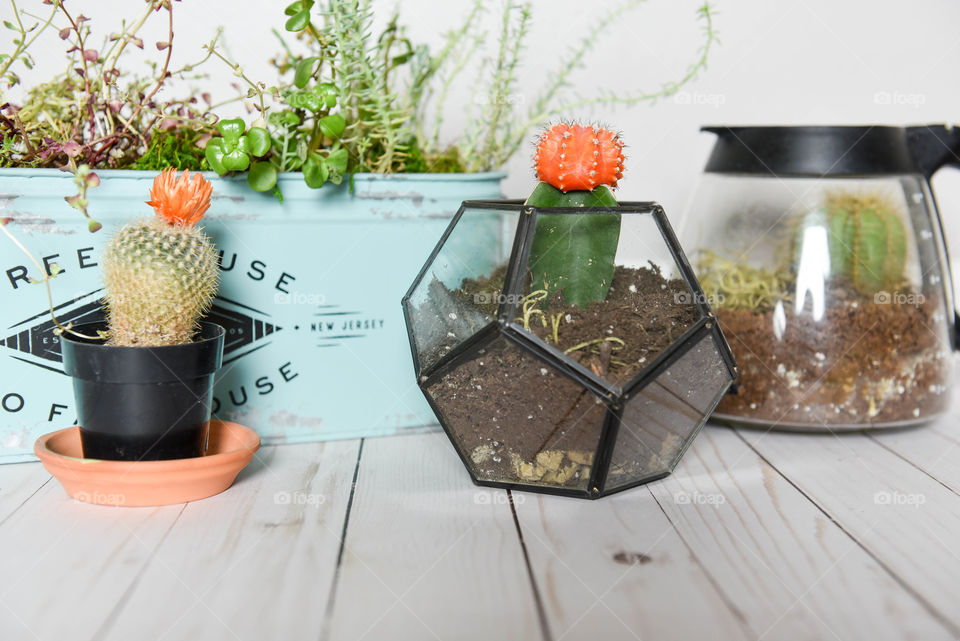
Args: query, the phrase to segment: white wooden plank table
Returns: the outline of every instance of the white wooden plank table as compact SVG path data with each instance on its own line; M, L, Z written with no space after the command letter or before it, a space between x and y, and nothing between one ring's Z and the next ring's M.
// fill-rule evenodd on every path
M800 435L706 427L672 477L595 502L474 487L443 433L263 448L228 493L195 503L159 508L94 507L70 499L37 462L0 466L0 640L178 640L203 641L436 639L441 641L549 639L840 640L960 639L960 412L924 428L879 434Z

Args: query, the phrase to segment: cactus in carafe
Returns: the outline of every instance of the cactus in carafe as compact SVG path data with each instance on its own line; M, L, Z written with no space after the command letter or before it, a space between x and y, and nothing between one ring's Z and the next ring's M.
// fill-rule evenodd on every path
M153 184L148 203L155 209L155 216L127 223L112 237L102 256L109 344L126 346L155 346L188 343L194 339L201 318L210 308L219 283L219 255L208 235L197 225L210 205L212 185L197 173L191 177L187 170L178 178L174 170L168 169L158 175Z
M802 238L803 230L812 226L822 226L826 229L831 274L845 278L862 296L871 297L878 292L896 289L903 283L905 275L907 236L902 214L894 202L877 193L855 193L843 191L826 194L823 206L807 214L802 220L800 234L797 238ZM802 244L797 250L803 251Z

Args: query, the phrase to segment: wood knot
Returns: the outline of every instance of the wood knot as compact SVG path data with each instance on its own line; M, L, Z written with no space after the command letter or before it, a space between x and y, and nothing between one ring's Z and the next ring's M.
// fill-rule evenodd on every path
M618 563L626 565L643 565L652 562L653 558L648 555L643 553L621 551L613 554L613 560Z

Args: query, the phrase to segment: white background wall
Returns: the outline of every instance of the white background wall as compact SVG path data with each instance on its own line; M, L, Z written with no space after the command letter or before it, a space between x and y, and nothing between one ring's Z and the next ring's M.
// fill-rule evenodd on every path
M629 147L626 177L622 184L621 199L658 199L678 226L712 143L711 135L698 133L701 124L827 124L960 122L960 3L955 0L715 0L715 26L723 43L713 51L707 71L677 98L624 110L597 110L569 115L600 119L620 129ZM688 0L650 0L609 30L575 78L579 91L652 89L683 74L699 44L699 32L694 13L699 2ZM175 5L174 65L201 57L201 46L222 23L229 49L253 78L271 79L268 58L278 49L268 27L282 29L284 1L218 0L185 0ZM534 27L527 41L519 103L530 99L546 73L598 14L619 3L608 0L533 0ZM381 20L397 5L413 40L437 44L441 33L456 25L471 6L469 0L405 0L399 3L375 0ZM946 169L934 180L956 256L960 257L960 173ZM120 16L140 6L135 0L69 0L69 6L93 18L98 33L115 30ZM522 197L533 185L527 148L508 163L507 196ZM63 64L62 43L52 34L34 50L39 63L36 74L23 74L27 82ZM229 95L230 72L225 66L207 65L211 78L201 84L220 98ZM462 104L474 99L466 84L451 103L445 133L454 134L463 118ZM165 39L166 23L160 15L143 31L146 43ZM495 22L502 2L490 0L485 20ZM41 12L40 0L21 0L22 6ZM147 53L160 58L148 43ZM11 12L5 3L0 14Z

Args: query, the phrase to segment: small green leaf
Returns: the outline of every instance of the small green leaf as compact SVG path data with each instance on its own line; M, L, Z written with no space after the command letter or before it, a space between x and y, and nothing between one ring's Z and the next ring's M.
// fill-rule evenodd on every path
M348 151L342 148L331 151L327 156L326 161L332 173L342 174L346 173L348 161Z
M7 28L11 30L15 30L16 31L17 29L13 23L7 20L3 20L3 25Z
M314 67L319 58L315 56L304 58L304 59L298 62L295 68L294 83L296 87L301 89L304 88L312 77Z
M339 114L330 114L319 119L318 124L321 132L326 136L330 138L338 138L344 131L346 123L344 117Z
M238 144L240 136L244 133L245 127L245 123L243 119L237 118L238 119L223 120L218 123L218 128L228 148Z
M88 230L90 233L94 233L102 229L102 224L92 218L88 220Z
M254 190L263 192L273 189L277 182L277 173L276 169L270 162L264 161L259 161L252 165L248 174L248 183Z
M247 151L254 156L259 157L263 156L269 151L271 143L270 135L266 129L259 127L251 127L250 131L246 133L246 141Z
M287 6L284 11L285 15L291 16L302 10L309 10L314 5L314 0L296 0L296 1Z
M222 160L223 167L230 171L244 171L250 166L250 157L245 151L238 149L224 154Z
M286 127L299 125L301 121L300 117L295 112L287 110L270 113L267 120L273 125L279 127Z
M322 83L314 89L314 94L321 98L327 108L331 108L335 106L339 95L339 91L337 87L331 83Z
M321 187L326 181L329 175L329 171L324 159L315 153L311 153L303 166L303 172L304 180L308 187L315 189Z
M310 21L310 14L308 10L301 10L288 19L285 24L285 30L292 32L299 32L306 28Z
M209 165L218 175L222 176L228 172L223 163L224 150L223 147L223 139L215 138L208 141L204 151L205 157Z
M295 91L291 90L283 91L283 99L292 107L296 109L306 109L315 112L320 110L323 106L323 101L314 92L301 90Z

